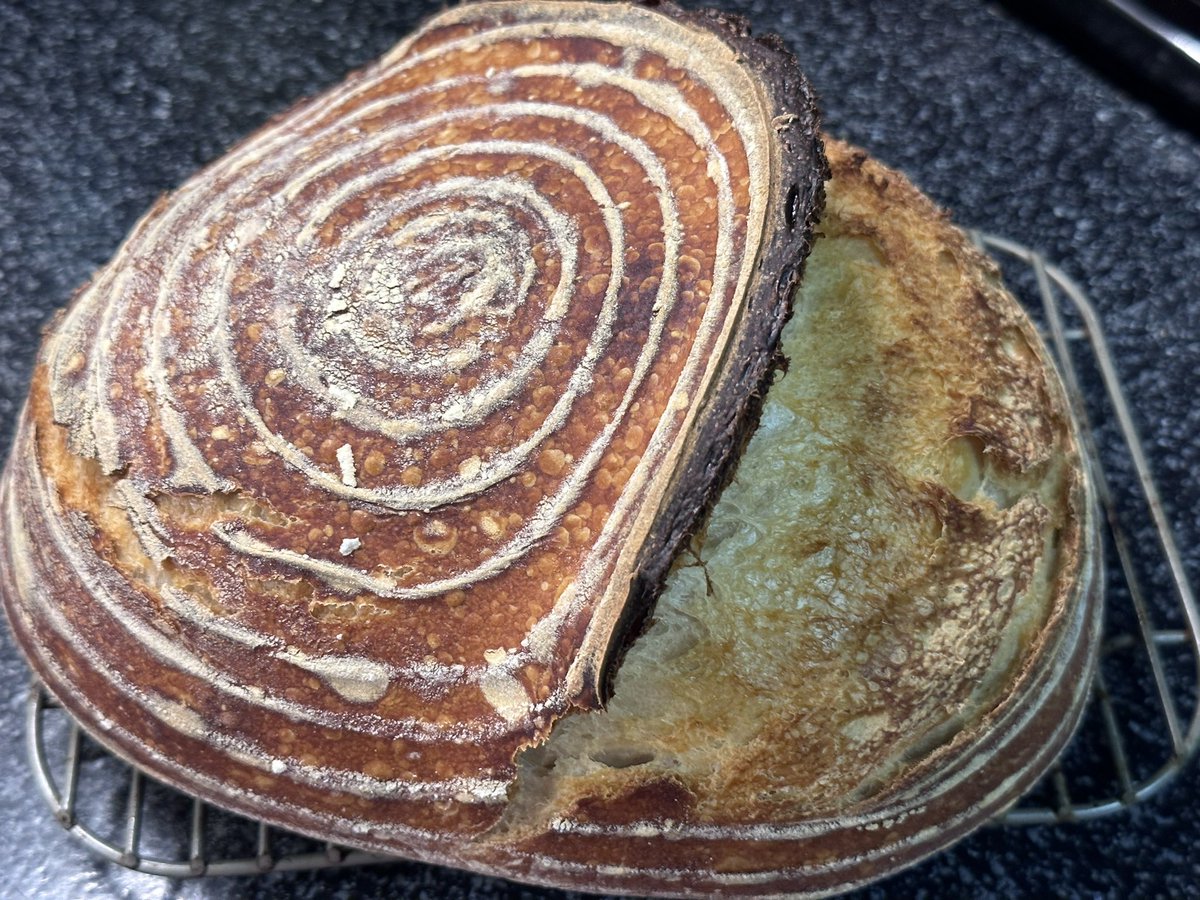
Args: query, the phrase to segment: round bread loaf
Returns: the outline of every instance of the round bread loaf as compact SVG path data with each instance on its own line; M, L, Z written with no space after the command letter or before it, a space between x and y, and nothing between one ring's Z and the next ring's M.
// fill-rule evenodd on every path
M328 840L555 886L671 895L825 893L883 875L947 844L1015 800L1065 744L1085 701L1099 618L1095 540L1086 477L1063 393L1039 339L988 263L904 178L831 141L829 200L804 286L795 294L828 175L811 95L790 54L729 16L623 5L499 2L441 14L379 63L281 117L159 203L49 330L4 482L0 590L16 639L47 686L99 741L159 778L220 805ZM770 384L782 342L788 372Z

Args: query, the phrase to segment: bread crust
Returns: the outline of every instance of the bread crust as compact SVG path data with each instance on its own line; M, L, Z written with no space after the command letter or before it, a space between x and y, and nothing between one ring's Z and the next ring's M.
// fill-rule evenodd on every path
M812 96L791 56L732 16L618 4L495 2L457 8L437 17L377 64L289 111L158 203L49 330L2 487L6 526L0 583L14 635L49 689L104 744L161 779L223 806L331 840L447 863L500 819L519 748L541 741L557 717L601 702L605 659L644 607L689 525L710 501L755 412L820 207L824 169Z

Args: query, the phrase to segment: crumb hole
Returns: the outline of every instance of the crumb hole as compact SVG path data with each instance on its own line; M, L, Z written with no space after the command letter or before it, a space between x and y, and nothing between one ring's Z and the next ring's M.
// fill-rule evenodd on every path
M652 762L655 758L655 753L631 747L613 747L596 751L590 754L590 758L594 761L609 768L622 769L646 764Z
M977 435L963 435L953 439L947 444L945 461L943 467L943 477L947 488L961 500L969 502L976 498L983 480L986 467L983 442Z

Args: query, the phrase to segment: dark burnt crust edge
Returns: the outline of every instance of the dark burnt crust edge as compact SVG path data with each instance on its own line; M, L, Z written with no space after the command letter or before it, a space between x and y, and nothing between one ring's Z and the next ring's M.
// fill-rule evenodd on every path
M673 561L707 520L725 486L730 482L749 437L757 430L764 399L776 371L787 367L780 349L783 329L792 314L794 293L800 282L825 202L824 184L830 174L820 133L821 122L817 98L798 61L779 36L772 33L755 36L746 17L711 9L687 10L668 0L640 0L639 4L690 26L712 32L733 49L761 88L778 139L773 149L776 178L772 180L765 217L766 238L760 247L747 305L725 349L725 360L684 447L681 464L673 476L637 561L636 573L590 697L580 698L601 706L611 697L613 680L628 647L647 626Z

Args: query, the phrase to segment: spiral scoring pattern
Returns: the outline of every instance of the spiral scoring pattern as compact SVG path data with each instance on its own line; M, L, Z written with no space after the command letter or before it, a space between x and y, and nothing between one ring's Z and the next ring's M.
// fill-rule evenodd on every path
M336 814L361 822L368 798L502 801L513 750L571 703L561 646L577 645L590 626L600 588L646 510L638 499L668 477L751 279L764 224L771 132L758 90L723 42L648 11L572 5L548 8L511 5L450 11L378 64L258 133L158 205L70 309L47 346L43 401L67 434L26 428L15 480L37 508L8 502L9 562L30 599L18 622L63 658L100 673L115 706L133 704L145 720L103 722L116 744L139 745L140 726L214 761L199 773L155 752L152 765L213 794L260 790L262 777L286 778L319 809L329 788L346 792ZM58 554L93 602L65 608L37 588ZM77 490L47 477L36 462L53 457L73 467Z

